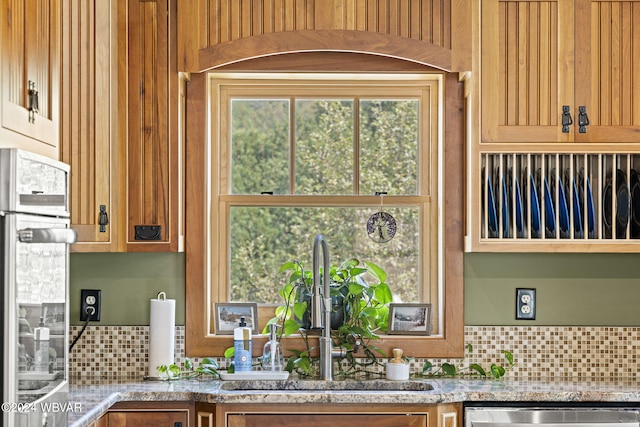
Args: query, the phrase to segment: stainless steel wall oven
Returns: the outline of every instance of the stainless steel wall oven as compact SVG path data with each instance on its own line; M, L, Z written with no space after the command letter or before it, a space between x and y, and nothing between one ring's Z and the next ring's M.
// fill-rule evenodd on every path
M76 233L69 228L68 189L69 166L45 157L17 149L0 149L0 270L4 288L0 295L2 314L0 324L3 366L1 373L3 388L2 411L2 427L66 426L68 417L68 288L69 244L75 242Z

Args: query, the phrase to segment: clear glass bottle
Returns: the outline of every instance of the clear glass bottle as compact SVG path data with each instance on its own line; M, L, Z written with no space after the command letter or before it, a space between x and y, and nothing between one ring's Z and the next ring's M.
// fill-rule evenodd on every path
M264 345L262 359L262 367L263 371L282 371L284 368L284 358L282 348L280 343L277 339L276 333L278 325L274 324L270 324L270 340Z

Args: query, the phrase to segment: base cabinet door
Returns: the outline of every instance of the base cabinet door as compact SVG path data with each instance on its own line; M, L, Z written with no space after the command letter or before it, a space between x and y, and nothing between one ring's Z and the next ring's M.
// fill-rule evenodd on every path
M108 414L105 414L95 421L90 424L89 427L109 427L109 419Z
M166 412L109 412L109 427L188 427L188 417L186 413Z
M215 411L209 411L215 418L217 427L296 427L300 426L315 427L351 427L355 426L384 427L462 427L461 413L462 409L461 403L439 404L376 404L371 401L360 404L215 404ZM198 426L207 427L213 427L212 423L204 422L204 418L198 418ZM200 404L198 412L206 409Z
M389 414L371 415L359 414L361 415L343 414L330 415L328 414L305 414L301 415L297 414L239 414L227 416L227 427L297 427L302 426L329 427L350 427L357 426L380 427L424 427L428 426L428 418L426 414Z
M194 406L193 402L120 402L113 406L107 413L108 421L108 427L189 427L193 425ZM106 424L98 424L98 426L103 426Z

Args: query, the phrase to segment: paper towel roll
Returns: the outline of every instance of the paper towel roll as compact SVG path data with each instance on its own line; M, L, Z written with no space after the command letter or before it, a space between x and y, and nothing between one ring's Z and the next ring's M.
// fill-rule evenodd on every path
M148 377L153 378L158 378L157 366L162 365L169 365L174 363L175 333L175 300L167 299L165 292L160 292L157 299L150 299L149 352L148 356L149 364Z

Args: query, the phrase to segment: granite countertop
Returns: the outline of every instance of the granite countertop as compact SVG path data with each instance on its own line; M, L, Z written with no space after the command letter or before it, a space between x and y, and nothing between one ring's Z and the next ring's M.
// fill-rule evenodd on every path
M70 427L86 427L116 402L129 401L190 401L214 403L369 403L424 404L479 401L508 402L640 402L640 380L632 379L506 379L500 380L458 379L417 379L410 382L429 383L433 390L419 390L419 386L409 390L398 391L386 390L363 391L357 390L328 390L320 388L323 383L319 381L314 382L318 388L309 390L300 390L297 384L307 380L289 380L277 386L289 389L265 390L228 390L232 382L209 379L199 379L171 381L99 380L70 381L70 402L81 410L69 413ZM391 383L386 380L375 380L381 383Z

